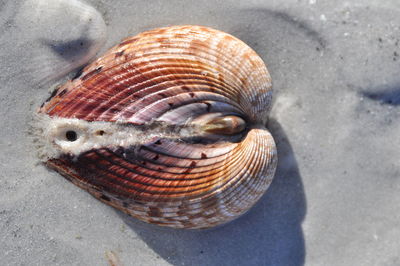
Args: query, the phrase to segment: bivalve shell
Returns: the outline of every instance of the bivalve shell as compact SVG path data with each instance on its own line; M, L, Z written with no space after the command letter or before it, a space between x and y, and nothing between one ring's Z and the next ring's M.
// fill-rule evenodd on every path
M124 40L100 58L83 69L79 76L57 89L38 111L36 127L37 142L40 156L46 165L59 172L75 184L86 190L100 200L145 222L177 228L206 228L228 222L239 216L256 203L270 185L275 171L277 160L275 142L265 126L272 96L271 79L261 58L243 42L224 32L201 26L176 26L152 30Z

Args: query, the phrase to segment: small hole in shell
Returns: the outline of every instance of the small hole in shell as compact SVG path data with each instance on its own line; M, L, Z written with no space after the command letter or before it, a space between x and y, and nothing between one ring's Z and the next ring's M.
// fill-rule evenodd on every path
M71 130L70 130L66 132L65 136L68 141L72 142L76 141L78 137L76 132Z
M101 130L98 131L97 130L95 134L99 136L103 136L105 133L105 131Z

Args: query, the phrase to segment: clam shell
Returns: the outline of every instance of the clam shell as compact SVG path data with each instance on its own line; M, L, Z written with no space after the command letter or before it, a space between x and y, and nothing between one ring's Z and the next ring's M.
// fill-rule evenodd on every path
M225 223L239 216L255 204L267 189L273 178L277 161L275 143L265 124L272 97L271 80L265 65L258 55L243 42L224 32L201 26L175 26L152 30L124 40L82 71L79 77L68 82L53 93L52 97L42 105L38 112L37 133L40 156L46 164L102 201L146 222L177 228L206 228Z

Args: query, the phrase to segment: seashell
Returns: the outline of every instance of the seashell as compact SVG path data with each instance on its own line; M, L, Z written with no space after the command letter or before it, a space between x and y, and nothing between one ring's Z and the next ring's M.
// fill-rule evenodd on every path
M263 61L253 50L240 40L224 32L201 26L174 26L148 31L124 40L100 58L83 69L81 75L57 89L38 111L36 127L36 133L40 156L47 166L54 169L78 186L86 190L100 200L145 222L177 228L208 228L231 221L251 208L267 189L273 178L277 162L276 147L272 136L265 127L272 96L271 79Z

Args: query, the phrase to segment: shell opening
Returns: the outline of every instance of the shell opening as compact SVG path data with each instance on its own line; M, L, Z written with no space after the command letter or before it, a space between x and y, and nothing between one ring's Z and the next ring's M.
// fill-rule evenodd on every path
M103 130L99 130L94 133L98 136L102 136L107 133Z
M76 148L81 146L86 140L86 129L84 128L79 128L72 125L66 125L61 124L58 126L54 126L50 132L49 133L49 140L53 139L54 143L60 148L64 150L67 149L76 149Z
M68 130L65 135L66 139L71 142L73 142L77 140L78 138L78 136L76 132L72 130Z

